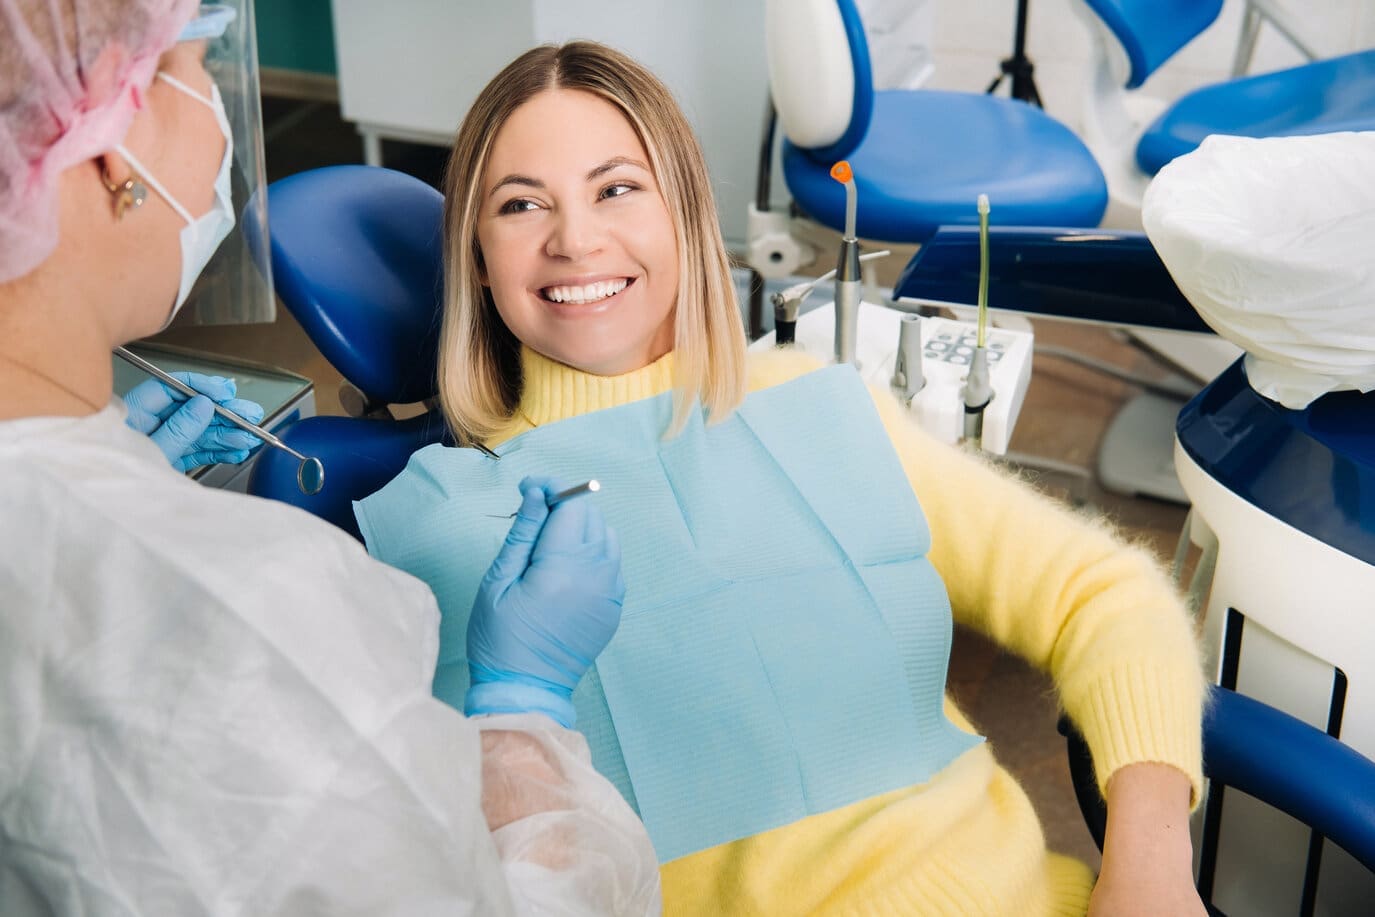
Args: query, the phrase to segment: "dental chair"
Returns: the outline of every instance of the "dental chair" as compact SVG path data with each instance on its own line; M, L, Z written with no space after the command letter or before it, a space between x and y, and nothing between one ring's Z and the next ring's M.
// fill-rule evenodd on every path
M996 225L1097 227L1107 202L1107 187L1089 149L1064 125L1024 102L981 94L930 90L874 90L868 49L861 20L852 0L769 0L765 12L772 105L761 152L758 199L749 214L747 259L752 270L769 279L791 275L811 257L806 247L792 237L790 215L771 211L768 197L774 132L772 113L775 107L784 133L782 163L787 186L801 213L836 231L844 230L845 192L828 174L836 160L847 159L853 168L859 196L858 237L896 243L925 243L940 225L977 224L976 197L985 192L993 199L993 220ZM749 329L752 340L761 334L762 297L755 293L750 306Z
M1196 148L1208 134L1274 137L1375 129L1375 49L1354 53L1272 73L1243 77L1262 21L1270 23L1310 58L1316 56L1303 43L1281 8L1269 0L1249 0L1232 80L1198 89L1169 104L1135 91L1157 70L1218 19L1224 0L1077 0L1072 6L1090 28L1094 49L1092 87L1086 95L1084 137L1106 176L1113 207L1109 225L1138 224L1142 196L1151 177L1171 160Z
M351 502L379 489L403 469L411 454L426 445L447 440L447 429L437 408L404 420L394 419L388 406L431 402L436 393L436 367L442 291L442 196L436 189L403 173L366 166L343 165L308 171L279 180L269 187L270 253L277 294L317 347L347 382L341 398L357 417L315 416L294 424L282 438L304 455L319 457L325 468L324 487L315 495L303 495L296 482L296 460L279 449L262 449L249 482L249 493L289 503L321 517L361 539Z
M271 255L280 297L324 354L369 399L365 417L308 417L279 433L290 446L322 460L326 473L324 490L314 496L302 496L296 485L296 462L278 450L263 450L250 481L249 493L289 502L358 536L351 503L379 489L403 469L410 455L427 444L450 441L435 410L408 420L393 420L383 407L433 399L442 270L440 196L417 179L373 166L339 166L298 174L270 186ZM1329 835L1368 868L1375 868L1375 765L1313 728L1292 721L1266 706L1219 691L1205 725L1205 753L1212 778L1261 798ZM1088 312L1100 294L1082 286L1092 276L1103 291L1130 289L1138 292L1130 313L1135 321L1184 328L1198 321L1140 234L1122 234L1112 250L1113 234L1039 231L1014 245L1016 230L1001 229L992 299L1019 288L1036 292L1063 308L1067 301ZM898 288L936 290L956 302L977 284L977 237L970 229L958 227L940 231ZM1090 826L1102 823L1091 802L1101 808L1085 753L1075 767ZM1078 260L1077 269L1054 269L1052 249Z

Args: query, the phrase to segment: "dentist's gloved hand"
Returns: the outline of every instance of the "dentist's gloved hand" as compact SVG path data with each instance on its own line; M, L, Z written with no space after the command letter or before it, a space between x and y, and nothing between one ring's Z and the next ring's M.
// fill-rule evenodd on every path
M149 379L130 390L123 398L128 408L127 426L147 435L177 469L184 472L203 465L218 463L241 463L262 440L238 428L215 413L211 401L219 403L254 423L260 422L265 412L256 402L236 398L236 388L233 380L186 372L176 372L171 375L203 394L190 399L156 379Z
M565 727L572 727L574 717L571 696L577 682L609 642L619 623L625 589L620 568L620 548L614 531L607 527L596 503L587 496L574 497L549 509L546 500L562 489L549 477L528 477L521 482L522 505L501 550L488 571L475 598L466 638L471 682L463 708L467 715L524 712L543 712Z

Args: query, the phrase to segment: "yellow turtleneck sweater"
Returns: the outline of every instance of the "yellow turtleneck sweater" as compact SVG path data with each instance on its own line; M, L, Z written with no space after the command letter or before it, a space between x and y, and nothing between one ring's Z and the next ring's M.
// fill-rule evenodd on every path
M1100 791L1115 770L1135 762L1171 764L1191 777L1196 801L1201 793L1200 720L1204 686L1191 625L1167 577L1144 552L1125 546L1103 527L1072 513L965 451L936 442L920 430L886 392L874 392L879 412L924 512L933 538L930 559L946 584L955 620L983 633L1053 676L1063 707L1079 725L1094 755ZM1022 788L995 762L986 743L964 754L924 784L894 791L667 863L661 869L666 915L866 915L1083 914L1094 879L1084 864L1047 851L1038 820ZM664 393L672 388L672 354L623 377L600 377L574 370L525 349L522 403L502 441L538 425ZM750 356L750 390L777 385L820 366L814 358L790 350ZM947 714L961 728L976 731L947 698Z

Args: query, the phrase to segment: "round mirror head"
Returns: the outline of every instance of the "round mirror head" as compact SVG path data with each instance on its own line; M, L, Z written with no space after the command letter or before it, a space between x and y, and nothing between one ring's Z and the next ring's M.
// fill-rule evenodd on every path
M324 480L324 467L318 458L311 457L303 460L298 467L298 485L302 493L306 495L315 495L323 488Z

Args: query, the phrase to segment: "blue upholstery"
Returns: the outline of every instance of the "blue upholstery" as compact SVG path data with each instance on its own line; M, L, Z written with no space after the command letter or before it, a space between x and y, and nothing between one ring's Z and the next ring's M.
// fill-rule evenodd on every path
M1217 784L1233 787L1293 817L1343 848L1366 868L1375 871L1375 763L1323 732L1266 704L1214 685L1205 710L1203 735L1204 775ZM1060 726L1069 739L1070 764L1077 797L1092 835L1101 849L1106 812L1094 778L1093 767L1086 744L1066 720Z
M1198 89L1181 98L1150 125L1138 141L1136 163L1149 176L1175 158L1193 150L1210 134L1263 137L1308 135L1353 130L1375 130L1375 52L1371 50L1320 61L1282 71L1241 78ZM1223 0L1084 0L1123 46L1132 68L1125 87L1138 88L1154 71L1216 20Z
M1138 165L1150 175L1176 157L1192 151L1211 133L1256 137L1293 136L1335 132L1375 130L1375 49L1268 74L1242 78L1202 88L1186 95L1165 112L1144 133L1135 152Z
M872 124L862 145L849 156L858 192L857 231L861 237L898 242L925 242L941 224L977 225L976 197L986 192L992 201L992 225L1096 226L1106 205L1107 186L1092 155L1068 128L1021 101L958 92L892 90L876 94ZM804 150L784 141L783 164L789 190L802 208L821 223L836 228L844 227L845 189L829 176L830 163L820 164Z
M442 288L442 195L430 185L402 173L373 167L348 165L311 170L276 181L269 188L270 241L275 285L280 298L328 360L373 403L404 404L425 400L436 393L435 369Z
M404 421L328 416L317 416L300 420L278 435L290 446L305 455L320 458L325 470L324 486L317 495L303 495L297 485L298 460L282 450L263 448L250 474L248 493L299 507L343 529L362 541L351 503L377 491L403 470L412 453L423 447L446 439L446 426L437 410Z
M976 199L981 192L990 195L994 225L1096 226L1107 205L1107 187L1099 167L1087 148L1068 128L1026 103L977 94L926 90L894 90L872 93L867 49L852 0L837 0L847 27L856 69L856 103L849 129L837 144L817 149L802 148L784 140L783 161L786 184L799 206L818 222L840 231L844 226L844 189L828 175L834 161L847 157L853 167L858 194L857 230L860 237L906 243L922 243L942 224L977 224ZM872 111L864 131L861 85L873 95Z
M332 364L375 403L386 404L414 403L434 396L442 277L442 197L434 188L405 174L370 166L338 166L303 172L269 186L270 242L272 265L280 298ZM298 461L280 450L263 449L250 476L248 492L299 506L360 538L351 503L376 491L400 472L414 451L447 438L446 427L437 410L406 420L322 416L305 418L278 434L302 454L319 458L325 469L324 488L314 496L302 495L296 483Z
M1084 0L1116 37L1126 53L1130 66L1127 88L1138 88L1162 64L1215 21L1223 5L1223 0Z

